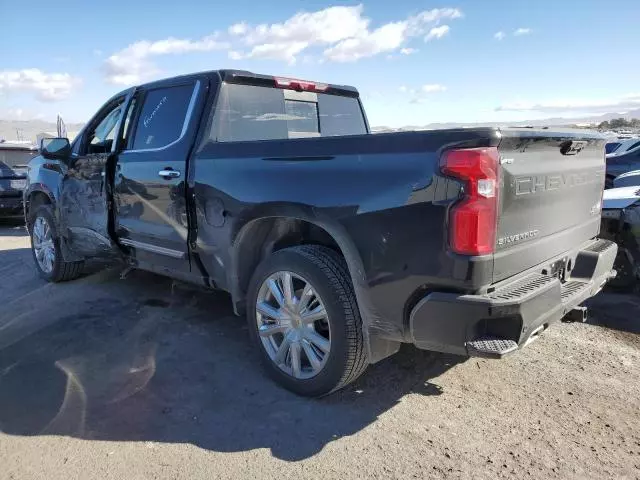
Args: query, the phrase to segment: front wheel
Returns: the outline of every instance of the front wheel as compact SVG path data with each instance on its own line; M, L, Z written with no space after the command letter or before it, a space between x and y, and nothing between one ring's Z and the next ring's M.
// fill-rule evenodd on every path
M76 262L64 262L60 246L60 241L56 227L52 207L49 205L41 205L30 215L29 222L29 230L31 241L32 253L36 267L40 276L50 282L58 282L72 280L80 276L84 262L80 261Z
M319 246L297 246L278 251L265 260L254 273L249 290L247 315L251 337L269 374L281 385L298 394L308 396L321 396L339 389L358 378L365 370L368 364L365 351L362 324L354 292L344 259L332 250Z

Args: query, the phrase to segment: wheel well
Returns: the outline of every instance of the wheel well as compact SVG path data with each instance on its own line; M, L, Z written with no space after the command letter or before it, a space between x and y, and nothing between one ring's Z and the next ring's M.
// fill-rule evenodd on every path
M255 220L244 227L237 239L235 249L237 284L231 289L237 309L242 310L246 294L251 277L256 268L266 257L279 250L293 246L302 245L320 245L330 248L344 257L343 253L335 240L326 230L311 222L294 218L280 217L272 217Z
M36 209L40 206L52 203L49 197L45 193L37 191L30 194L28 198L27 204L26 206L27 218L29 217L31 212Z

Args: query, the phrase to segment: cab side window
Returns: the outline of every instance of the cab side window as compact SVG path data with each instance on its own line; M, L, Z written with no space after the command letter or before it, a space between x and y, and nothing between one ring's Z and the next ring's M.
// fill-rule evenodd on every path
M131 150L141 150L162 148L180 139L184 132L186 117L194 90L194 84L158 88L147 91L144 97L141 110L138 116L132 133L133 141L129 142Z

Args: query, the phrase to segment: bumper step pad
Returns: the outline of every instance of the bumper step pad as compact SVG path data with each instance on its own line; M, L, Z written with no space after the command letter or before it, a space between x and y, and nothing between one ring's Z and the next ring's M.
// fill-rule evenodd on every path
M472 341L466 342L466 346L469 356L492 358L500 358L518 349L518 345L515 341L497 338L487 337L482 337Z

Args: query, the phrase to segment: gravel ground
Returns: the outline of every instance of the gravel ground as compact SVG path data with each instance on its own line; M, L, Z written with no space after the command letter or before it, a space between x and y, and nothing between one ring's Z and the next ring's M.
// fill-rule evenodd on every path
M50 286L36 276L23 228L5 224L0 229L0 479L14 479L291 478L540 478L577 479L640 478L640 297L605 293L592 300L592 324L557 324L526 349L502 361L468 359L404 348L395 356L371 367L357 383L321 401L299 398L277 387L264 376L249 345L245 323L233 317L227 295L189 290L157 275L134 271L122 281L118 270L101 270L70 283Z

